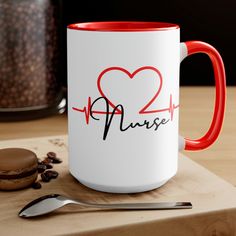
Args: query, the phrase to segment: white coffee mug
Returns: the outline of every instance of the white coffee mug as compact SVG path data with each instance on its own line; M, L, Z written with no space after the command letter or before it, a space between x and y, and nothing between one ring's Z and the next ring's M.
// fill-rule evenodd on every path
M160 187L176 174L177 168L179 146L187 150L197 150L206 148L214 142L218 136L222 125L225 107L225 75L223 62L218 52L211 45L197 41L191 41L180 44L180 31L179 26L175 24L155 22L93 22L68 25L68 106L69 128L69 168L72 175L83 184L94 189L107 192L124 193L142 192ZM216 91L215 110L212 123L208 131L202 138L195 140L180 138L181 144L179 145L178 131L179 117L179 70L181 60L194 53L205 53L209 55L213 65L216 84Z

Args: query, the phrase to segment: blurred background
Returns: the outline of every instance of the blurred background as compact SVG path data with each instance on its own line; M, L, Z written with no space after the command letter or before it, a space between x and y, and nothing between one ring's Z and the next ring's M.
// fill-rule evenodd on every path
M0 0L0 117L1 121L33 119L64 112L66 108L67 69L66 36L66 26L71 23L95 21L160 21L180 24L181 30L181 41L196 40L204 41L214 46L221 54L225 64L227 81L227 85L236 85L236 70L234 56L236 36L235 26L236 16L235 12L236 4L233 0L219 1L205 1L201 0L188 2L183 0L171 0L160 1L156 0L136 1L132 0L94 1L50 0ZM198 54L192 56L181 63L180 80L180 85L214 85L213 72L210 60L205 54Z
M220 0L211 1L201 0L196 1L176 0L167 0L163 1L155 0L136 1L132 0L92 1L84 1L81 7L81 1L70 1L64 1L64 26L70 23L85 21L97 21L120 20L149 21L161 21L180 24L181 30L181 41L194 40L201 40L213 45L219 51L223 58L226 67L227 85L236 85L236 61L233 56L236 49L236 28L235 24L236 20L236 16L235 12L236 6L236 2L233 0L218 1ZM181 76L180 81L181 85L214 85L213 72L209 58L203 54L199 54L185 60L181 64Z

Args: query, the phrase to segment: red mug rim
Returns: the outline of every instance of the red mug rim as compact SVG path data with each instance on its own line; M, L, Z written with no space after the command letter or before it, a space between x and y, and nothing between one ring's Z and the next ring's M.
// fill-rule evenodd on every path
M105 22L88 22L71 24L66 27L73 30L92 31L97 31L114 32L112 31L121 32L132 32L139 31L137 32L144 31L164 31L168 30L179 29L179 25L171 23L163 22L153 22L133 21L109 21Z

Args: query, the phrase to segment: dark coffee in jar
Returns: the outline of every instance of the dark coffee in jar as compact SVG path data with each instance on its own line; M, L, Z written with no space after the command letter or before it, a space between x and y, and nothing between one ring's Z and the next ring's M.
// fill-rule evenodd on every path
M35 1L29 0L0 0L0 119L6 119L4 120L34 118L49 115L64 110L65 104L63 99L61 79L60 32L61 23L60 6L60 1L40 0Z

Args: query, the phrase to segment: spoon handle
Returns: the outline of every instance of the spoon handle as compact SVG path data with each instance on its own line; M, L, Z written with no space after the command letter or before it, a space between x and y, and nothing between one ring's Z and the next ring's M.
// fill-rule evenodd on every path
M149 203L127 203L107 204L101 204L80 202L79 204L81 205L98 208L107 209L115 209L134 210L151 210L178 209L190 209L192 208L192 204L189 202L169 202Z
M149 210L174 209L191 209L193 205L189 202L168 202L148 203L105 203L107 204L99 203L95 203L78 200L69 199L64 197L65 196L58 195L60 196L53 195L58 199L64 201L68 201L68 203L73 203L81 205L86 207L90 207L106 209L115 209L134 210Z

